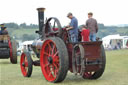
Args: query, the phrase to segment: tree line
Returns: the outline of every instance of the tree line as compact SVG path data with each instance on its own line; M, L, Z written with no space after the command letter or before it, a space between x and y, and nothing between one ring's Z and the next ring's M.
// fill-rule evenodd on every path
M27 29L31 28L30 29L38 28L38 25L34 24L31 24L27 25L26 23L22 23L18 25L17 23L4 23L6 27L14 29L21 29L22 28Z
M100 24L99 22L98 26L99 30L97 34L98 37L102 38L108 35L119 34L123 36L126 35L128 36L128 26L121 27L117 26L105 26L104 24ZM10 29L8 29L10 34L15 30L21 30L22 32L22 29L35 29L36 30L40 27L36 24L31 24L27 25L26 23L16 24L18 23L5 23L5 26L8 28ZM27 34L28 33L24 34L19 38L17 39L25 40L23 41L28 40L32 40L36 38L38 36L34 33L30 34L31 33ZM17 37L15 34L16 39ZM15 35L10 35L13 36Z

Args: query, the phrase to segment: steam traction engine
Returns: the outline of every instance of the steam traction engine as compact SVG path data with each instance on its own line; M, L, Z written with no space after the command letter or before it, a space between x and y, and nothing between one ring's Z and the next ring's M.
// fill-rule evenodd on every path
M102 45L102 41L90 42L83 42L79 41L78 43L74 43L70 42L69 36L67 31L61 27L61 25L58 19L54 17L49 18L44 24L44 12L45 8L38 8L39 22L39 31L36 31L36 33L38 33L40 37L40 39L34 41L32 45L32 48L35 53L39 59L40 60L33 61L29 52L23 52L21 56L20 64L21 68L21 71L24 77L30 77L32 73L32 67L33 65L37 66L41 66L41 69L44 76L47 81L57 83L55 82L60 82L64 80L67 74L68 70L76 75L78 74L82 76L85 79L97 79L102 76L102 75L104 71L106 62L105 53L104 49ZM52 23L53 21L53 25Z
M10 58L11 63L13 64L17 64L17 44L15 40L10 38L10 36L8 35L0 35L0 59L6 59Z

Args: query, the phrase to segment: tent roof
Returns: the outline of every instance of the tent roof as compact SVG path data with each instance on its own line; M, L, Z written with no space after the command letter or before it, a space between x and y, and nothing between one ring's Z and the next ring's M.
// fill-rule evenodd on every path
M32 41L24 41L23 44L24 45L32 44L34 42Z
M101 39L103 40L107 40L110 39L108 40L113 39L123 39L127 37L128 37L128 36L121 36L118 34L114 35L109 35Z

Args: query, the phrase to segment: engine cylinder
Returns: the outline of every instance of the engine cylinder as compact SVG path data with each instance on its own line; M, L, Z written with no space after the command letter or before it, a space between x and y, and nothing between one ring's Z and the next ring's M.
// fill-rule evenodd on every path
M40 51L42 47L43 41L39 40L37 40L32 43L32 48L34 52L37 56L38 58L40 55Z

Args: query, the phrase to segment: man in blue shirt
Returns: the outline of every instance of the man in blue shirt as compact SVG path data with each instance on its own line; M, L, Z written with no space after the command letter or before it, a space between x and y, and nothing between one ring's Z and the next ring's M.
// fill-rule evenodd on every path
M2 31L3 31L4 24L0 24L1 28L0 31L0 35L2 35Z
M67 17L70 19L71 19L71 20L70 24L66 30L69 31L70 37L71 42L75 43L78 42L78 20L71 14L73 13L68 13Z

